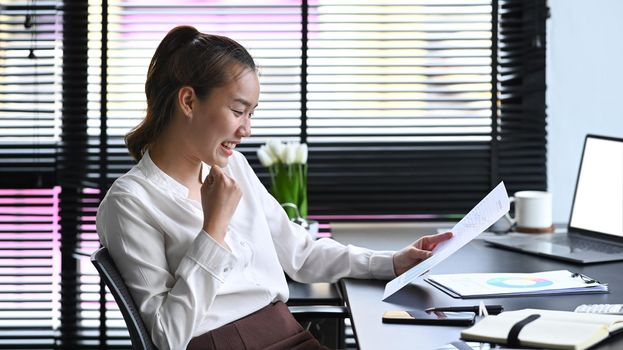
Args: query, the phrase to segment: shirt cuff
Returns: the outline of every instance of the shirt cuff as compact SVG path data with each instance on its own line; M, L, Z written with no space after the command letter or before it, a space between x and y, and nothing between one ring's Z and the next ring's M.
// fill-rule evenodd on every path
M375 279L392 279L396 277L393 264L393 259L394 251L375 251L371 256L369 262L369 270Z
M236 262L235 256L227 249L221 245L202 229L187 252L186 257L187 258L222 282L233 268Z

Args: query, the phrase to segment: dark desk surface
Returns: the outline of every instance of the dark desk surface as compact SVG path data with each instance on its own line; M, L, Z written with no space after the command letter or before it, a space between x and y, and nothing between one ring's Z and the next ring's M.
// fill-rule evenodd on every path
M433 349L459 339L462 327L383 324L381 320L383 312L390 310L421 309L434 306L469 305L477 305L480 300L476 299L467 300L455 299L423 281L419 281L414 285L409 285L385 301L381 301L386 281L378 281L346 279L341 282L344 290L345 298L351 313L355 333L360 349ZM595 294L556 296L542 296L482 299L486 304L502 304L507 311L525 308L535 308L565 310L573 310L576 305L598 303L623 303L623 262L581 266L494 248L489 246L481 240L474 240L433 269L435 273L518 272L534 272L564 269L583 273L598 280L609 284L611 293L607 294ZM623 335L619 335L595 349L623 349Z
M343 305L343 300L338 292L335 284L327 283L317 283L305 284L289 280L288 283L290 297L287 303L290 306L324 305Z

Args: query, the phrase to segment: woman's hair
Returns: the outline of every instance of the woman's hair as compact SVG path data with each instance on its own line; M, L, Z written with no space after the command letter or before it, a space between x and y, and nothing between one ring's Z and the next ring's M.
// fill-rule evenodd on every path
M256 66L253 59L246 49L234 40L226 37L202 33L190 26L178 26L170 31L161 42L155 52L148 69L145 90L147 105L146 115L143 121L126 135L125 141L130 153L137 161L141 159L144 153L148 148L162 133L175 113L178 93L179 89L184 86L191 86L199 98L204 98L214 89L225 85L236 78L243 70L237 73L234 69L237 64L256 71Z

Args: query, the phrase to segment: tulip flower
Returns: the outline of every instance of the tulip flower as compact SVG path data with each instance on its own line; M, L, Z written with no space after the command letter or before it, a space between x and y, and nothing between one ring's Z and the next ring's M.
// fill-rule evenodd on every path
M300 144L297 148L296 153L296 157L295 162L301 164L305 164L307 163L308 153L308 149L307 144Z
M286 144L284 153L283 162L288 165L294 164L296 160L298 147L298 144L293 143L290 143Z
M278 159L272 156L272 155L269 151L266 146L262 146L258 149L257 154L259 159L262 165L267 168L272 166L272 165L278 161Z
M284 143L276 140L270 139L258 149L257 154L261 164L269 170L271 181L271 192L281 205L288 203L284 208L291 219L307 219L307 168L308 148L306 144L301 144L293 142ZM291 209L292 205L298 210Z
M283 155L285 152L285 144L281 142L276 140L271 139L267 141L266 145L266 149L271 157L275 159L283 161Z

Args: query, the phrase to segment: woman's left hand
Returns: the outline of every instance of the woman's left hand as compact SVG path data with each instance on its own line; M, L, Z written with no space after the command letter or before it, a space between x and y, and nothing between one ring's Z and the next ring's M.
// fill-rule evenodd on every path
M452 236L452 232L445 232L434 235L430 235L422 237L410 245L399 251L393 255L393 261L394 271L397 276L407 271L411 268L432 255L432 251L438 244L451 238Z

